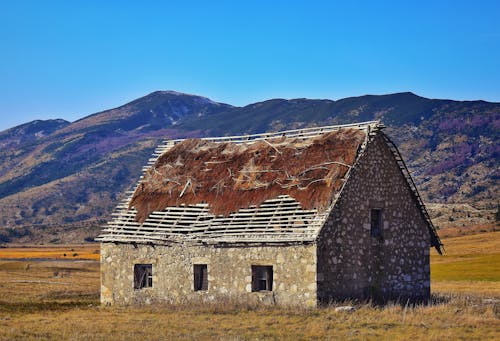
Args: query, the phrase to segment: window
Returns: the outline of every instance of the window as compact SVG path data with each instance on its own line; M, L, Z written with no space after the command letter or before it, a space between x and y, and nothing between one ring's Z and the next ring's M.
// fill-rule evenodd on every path
M370 213L371 231L371 236L374 237L381 237L382 235L382 210L380 209L371 209Z
M273 266L262 266L252 265L252 292L265 291L272 291L273 273Z
M197 291L204 291L208 290L208 272L207 265L205 264L194 264L194 290Z
M152 268L152 264L135 264L134 267L134 289L139 289L151 287L153 286Z

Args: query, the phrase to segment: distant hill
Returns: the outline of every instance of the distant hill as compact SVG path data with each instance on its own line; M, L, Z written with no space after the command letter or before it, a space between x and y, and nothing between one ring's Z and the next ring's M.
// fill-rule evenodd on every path
M427 99L408 92L378 96L370 95L337 100L275 99L239 107L213 102L207 98L170 91L158 91L117 108L90 115L72 123L61 120L35 121L0 132L0 242L38 240L58 242L79 241L94 234L97 226L107 220L111 211L125 190L132 186L153 149L162 139L252 133L380 119L387 127L387 132L399 146L417 182L426 201L448 203L462 202L487 207L496 207L498 201L500 104L481 101L459 101Z
M39 140L51 134L56 130L61 129L70 124L70 122L60 119L55 119L51 120L37 120L17 126L13 128L0 132L0 149L9 149L16 148L19 146Z

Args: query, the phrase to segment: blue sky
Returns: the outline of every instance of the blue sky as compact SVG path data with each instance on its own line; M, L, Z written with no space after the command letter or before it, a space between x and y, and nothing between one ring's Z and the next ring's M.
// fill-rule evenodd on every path
M500 102L500 1L258 1L26 1L0 1L0 130L35 119L62 118L72 121L92 113L114 107L156 90L173 90L206 96L214 100L237 105L243 105L271 98L294 98L298 97L338 99L342 97L410 91L429 98L478 99Z

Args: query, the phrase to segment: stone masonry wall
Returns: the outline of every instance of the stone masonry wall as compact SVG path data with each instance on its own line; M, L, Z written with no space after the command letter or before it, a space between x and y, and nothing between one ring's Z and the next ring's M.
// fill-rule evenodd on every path
M318 297L320 301L349 298L374 298L378 300L393 299L427 299L430 295L430 275L429 258L430 238L428 230L404 177L382 137L378 135L369 144L365 152L352 172L340 198L330 216L318 239ZM371 237L370 208L382 209L382 237Z
M132 304L206 302L232 302L253 304L259 302L270 304L314 307L317 301L316 282L316 245L228 247L204 246L156 246L123 244L101 243L101 303L106 304ZM251 292L251 265L273 265L273 292ZM152 264L153 272L153 288L134 289L134 264ZM208 291L194 291L193 264L208 264Z

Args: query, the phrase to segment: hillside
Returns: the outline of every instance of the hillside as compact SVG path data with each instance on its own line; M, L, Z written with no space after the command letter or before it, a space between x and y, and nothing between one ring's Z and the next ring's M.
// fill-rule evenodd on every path
M204 135L225 135L271 131L312 126L342 124L379 119L388 127L386 131L399 147L421 191L425 201L448 203L473 203L482 206L496 205L496 200L499 196L497 181L500 176L498 165L500 146L498 142L500 127L500 103L490 103L482 101L459 101L427 99L408 92L388 95L377 96L371 95L342 99L337 101L300 99L288 100L276 99L249 105L242 108L233 108L213 116L183 123L180 128L203 131Z
M0 133L0 242L18 241L77 242L96 233L96 226L106 221L112 209L121 196L136 180L143 165L158 142L165 138L242 134L380 119L387 127L386 131L400 148L426 201L438 203L467 203L479 208L496 208L498 198L499 154L500 103L428 99L409 93L402 93L378 96L370 95L337 100L275 99L240 107L214 102L206 98L169 91L158 91L117 108L94 114L72 123L62 120L34 121Z
M26 139L23 126L33 126L37 121L0 133L5 141L26 141L18 144L11 143L0 151L0 227L0 240L6 241L41 233L46 241L62 241L81 240L81 233L69 238L73 230L83 226L97 226L105 221L122 193L135 182L143 164L161 138L181 136L174 126L190 117L210 116L231 106L213 102L206 98L168 91L156 92L117 108L92 115L70 124L63 124L52 132L37 139ZM193 132L184 132L182 136L197 135Z

